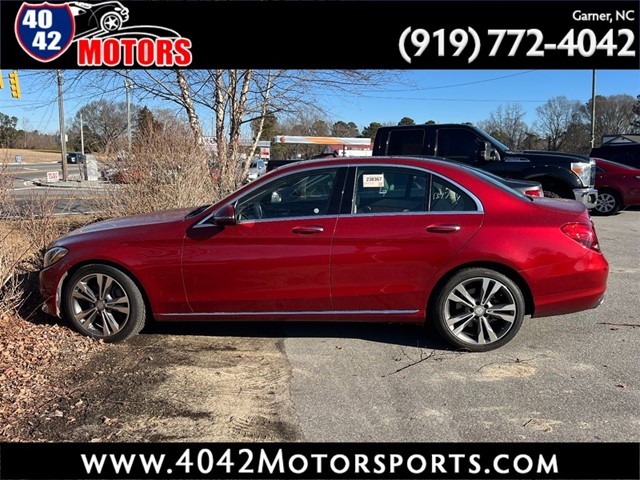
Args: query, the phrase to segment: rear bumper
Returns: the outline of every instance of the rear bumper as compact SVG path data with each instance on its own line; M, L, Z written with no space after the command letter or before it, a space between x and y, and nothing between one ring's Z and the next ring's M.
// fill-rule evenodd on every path
M591 251L577 263L551 266L538 270L535 277L541 279L536 281L531 286L535 302L533 317L542 317L574 313L595 308L603 302L607 285L609 266L603 254Z
M582 189L573 189L574 195L576 200L584 204L589 209L595 208L597 201L597 189L593 188L586 188Z

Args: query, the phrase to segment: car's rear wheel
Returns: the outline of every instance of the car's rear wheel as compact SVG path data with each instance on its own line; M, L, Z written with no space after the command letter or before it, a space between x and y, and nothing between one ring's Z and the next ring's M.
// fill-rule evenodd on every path
M63 310L66 317L79 333L108 342L117 342L126 340L136 334L144 327L146 314L145 303L139 288L131 278L122 271L110 266L97 264L83 266L66 281L63 291Z
M436 328L443 338L455 347L471 351L488 351L504 345L514 337L522 325L525 308L524 297L518 285L504 274L485 268L471 268L462 270L453 276L438 292L430 314Z
M596 205L593 213L601 215L614 215L620 210L622 201L619 194L612 190L599 190Z

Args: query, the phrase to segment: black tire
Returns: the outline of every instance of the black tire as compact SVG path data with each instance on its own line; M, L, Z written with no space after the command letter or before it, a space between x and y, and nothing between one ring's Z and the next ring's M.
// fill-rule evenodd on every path
M80 267L64 284L62 295L62 307L64 316L78 332L84 335L111 343L121 342L137 334L144 326L146 318L146 309L144 300L140 290L132 279L122 271L110 266L97 264Z
M477 352L493 350L504 345L514 337L522 325L525 309L524 297L516 283L504 274L485 268L468 268L460 271L447 281L437 293L430 312L430 317L439 333L445 341L460 349ZM500 309L496 308L500 304Z
M617 214L622 206L622 202L621 197L618 192L608 189L598 190L598 196L596 205L592 211L593 214L607 216Z
M548 198L563 198L560 194L555 191L551 190L543 190L544 196Z

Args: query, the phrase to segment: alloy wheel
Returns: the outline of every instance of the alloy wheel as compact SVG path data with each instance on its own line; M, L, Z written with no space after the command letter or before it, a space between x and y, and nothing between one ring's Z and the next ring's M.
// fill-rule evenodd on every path
M459 282L449 290L445 300L442 313L444 322L449 332L457 341L460 345L477 346L487 346L505 338L515 324L521 314L513 292L509 287L497 279L488 277L472 277Z
M599 192L595 208L597 212L601 214L606 215L614 213L618 210L618 203L617 199L614 194L606 191L602 191L604 192Z
M71 299L71 312L77 325L88 334L97 337L110 337L121 331L128 322L130 315L130 299L122 285L112 277L103 273L91 273L78 280L72 288Z

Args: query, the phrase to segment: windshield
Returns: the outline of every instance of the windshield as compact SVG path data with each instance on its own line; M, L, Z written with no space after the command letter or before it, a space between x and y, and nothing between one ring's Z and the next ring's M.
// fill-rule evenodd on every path
M486 132L475 127L473 127L477 133L492 143L496 146L505 151L511 151L511 148L503 143L497 140L497 139Z
M511 148L493 137L493 142L498 145L501 149L503 149L507 151L511 151Z
M487 181L500 188L516 195L520 197L528 200L533 201L533 199L521 191L515 188L511 187L508 180L498 176L490 172L485 171L474 167L466 166L466 168Z

